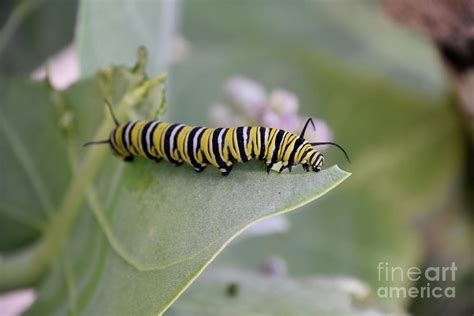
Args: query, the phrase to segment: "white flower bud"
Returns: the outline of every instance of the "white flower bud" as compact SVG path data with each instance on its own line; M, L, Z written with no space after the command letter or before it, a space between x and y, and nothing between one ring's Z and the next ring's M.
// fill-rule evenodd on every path
M284 115L280 115L280 120L278 128L298 134L299 134L300 130L299 131L300 123L300 119L297 115L293 114L282 114Z
M269 99L270 107L276 112L282 114L296 114L298 110L299 106L299 101L295 94L287 90L281 89L275 89L270 93Z
M55 89L64 90L79 79L80 75L78 58L76 50L73 46L68 46L52 57L51 61L44 64L33 72L31 76L34 80L43 80L48 76L51 83Z
M268 127L279 128L279 127L281 124L280 116L274 112L272 111L268 111L264 113L263 114L260 122L262 126Z
M238 76L240 77L234 77L227 81L224 87L225 94L231 102L241 109L243 113L251 119L257 121L262 112L267 108L267 95L265 90L262 85L261 85L255 81L248 78Z

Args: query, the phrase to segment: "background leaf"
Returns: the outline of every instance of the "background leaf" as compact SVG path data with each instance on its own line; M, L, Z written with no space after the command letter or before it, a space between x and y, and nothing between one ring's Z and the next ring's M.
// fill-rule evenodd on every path
M2 78L0 86L0 97L2 101L0 109L0 141L2 172L2 180L0 184L1 199L0 211L0 250L4 251L16 248L37 238L44 225L53 214L62 196L65 192L65 188L71 175L68 163L64 158L67 154L64 140L60 127L61 112L51 103L51 96L46 83L37 84L20 80L9 80ZM43 142L34 141L38 138L38 126L42 127L41 131L48 135ZM24 111L17 111L20 104L24 105ZM49 177L53 174L60 174L60 177ZM32 120L37 123L31 125Z
M173 38L180 6L178 1L155 1L151 0L131 1L124 0L114 1L104 1L84 0L80 3L76 36L76 40L82 76L93 75L98 69L106 67L112 64L130 64L134 62L137 47L146 46L150 56L147 70L150 75L157 75L167 70L173 43Z
M199 279L199 285L195 291L192 286L190 291L183 295L177 304L171 307L167 315L187 315L191 316L212 315L346 315L386 315L390 312L377 306L367 285L354 279L341 277L333 278L329 277L293 278L286 276L271 276L243 270L224 268L218 269L209 268ZM391 315L397 315L396 311L390 310Z
M77 0L32 0L28 1L2 1L0 4L0 28L0 72L3 74L16 75L24 75L28 76L33 70L41 65L55 53L70 43L73 39L74 27L76 22L77 4Z

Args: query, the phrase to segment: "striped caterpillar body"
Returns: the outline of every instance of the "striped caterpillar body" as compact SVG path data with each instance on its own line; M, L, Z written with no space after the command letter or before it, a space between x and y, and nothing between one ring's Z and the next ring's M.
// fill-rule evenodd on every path
M219 169L223 175L229 175L235 162L246 162L252 159L257 159L266 163L268 173L276 162L282 162L280 172L287 168L291 171L292 166L301 164L305 171L320 171L324 162L324 156L312 147L317 145L330 144L338 147L347 155L342 147L334 143L329 142L319 143L310 143L304 139L305 130L310 122L314 127L313 120L308 119L300 136L277 128L257 127L214 128L194 127L183 124L174 124L155 120L151 121L140 120L119 124L108 104L116 125L110 134L109 139L101 141L89 142L84 145L109 143L115 154L126 161L133 161L134 157L145 157L159 162L162 158L179 166L184 162L190 165L198 172L203 171L207 165L211 165Z

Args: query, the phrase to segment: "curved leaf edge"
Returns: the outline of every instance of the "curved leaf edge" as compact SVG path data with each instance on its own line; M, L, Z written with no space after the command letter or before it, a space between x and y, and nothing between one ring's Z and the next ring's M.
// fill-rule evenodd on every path
M214 260L227 246L231 242L237 237L244 231L248 228L254 224L262 221L266 219L274 217L280 215L293 211L310 203L316 200L330 191L336 187L348 178L352 174L340 168L337 164L329 169L334 169L344 175L337 181L336 181L330 186L308 199L295 204L289 207L273 213L264 216L247 224L242 227L222 244L220 248L196 271L188 281L173 297L164 307L163 310L158 312L158 315L163 315L171 306L177 300Z

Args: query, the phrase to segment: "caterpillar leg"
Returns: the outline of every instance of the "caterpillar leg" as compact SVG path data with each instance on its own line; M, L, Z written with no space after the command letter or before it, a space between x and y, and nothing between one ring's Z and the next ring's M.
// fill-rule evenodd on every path
M310 166L306 163L302 165L303 169L307 172L311 171L310 170L309 167Z
M124 157L123 160L126 162L133 162L134 158L133 156L126 156L128 157Z
M283 172L286 169L290 170L289 171L290 173L292 169L292 165L291 165L288 163L283 163L283 164L279 170L279 173Z
M269 163L268 165L267 163L267 173L270 174L270 172L274 164L273 163Z
M206 166L201 166L197 167L194 167L194 170L198 173L199 173L205 170L206 168Z
M154 158L153 160L157 163L158 163L163 159L161 158Z
M224 176L228 176L230 173L233 167L231 164L230 166L222 167L224 168L219 168L219 171L220 169L222 175Z

